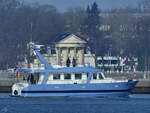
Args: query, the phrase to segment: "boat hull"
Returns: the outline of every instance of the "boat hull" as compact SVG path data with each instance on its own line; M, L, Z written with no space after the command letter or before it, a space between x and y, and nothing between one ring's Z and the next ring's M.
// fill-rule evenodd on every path
M133 80L126 82L109 83L85 84L46 84L34 85L30 85L22 90L21 95L21 96L26 97L43 97L60 96L125 96L129 95L130 91L134 88L138 81L131 81Z

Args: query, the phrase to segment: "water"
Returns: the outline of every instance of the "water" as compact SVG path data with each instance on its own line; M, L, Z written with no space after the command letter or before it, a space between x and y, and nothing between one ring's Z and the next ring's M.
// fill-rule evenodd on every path
M9 94L0 94L0 113L150 113L150 95L135 94L125 98L121 97L116 97L114 98L110 97L105 98L87 97L79 97L59 98L26 98L10 97Z

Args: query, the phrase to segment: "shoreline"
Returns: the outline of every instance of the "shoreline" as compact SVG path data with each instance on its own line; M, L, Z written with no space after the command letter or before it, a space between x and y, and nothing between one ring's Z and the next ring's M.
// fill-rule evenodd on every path
M150 94L150 87L135 87L131 92L131 93L136 94Z
M11 93L11 86L0 86L0 93Z

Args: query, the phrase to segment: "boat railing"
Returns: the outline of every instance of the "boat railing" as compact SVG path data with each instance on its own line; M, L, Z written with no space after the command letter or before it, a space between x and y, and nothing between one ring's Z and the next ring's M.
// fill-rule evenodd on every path
M113 77L114 80L127 80L129 78L122 76L118 77Z
M86 83L86 80L50 80L46 82L49 84L79 84Z
M25 63L22 67L22 68L27 69L45 69L45 65L44 64L40 64L36 63L32 64L33 63L29 64Z

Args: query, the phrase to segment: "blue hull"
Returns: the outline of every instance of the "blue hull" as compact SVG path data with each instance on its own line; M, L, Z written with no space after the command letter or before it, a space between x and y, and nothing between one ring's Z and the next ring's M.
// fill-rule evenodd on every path
M125 96L129 95L130 91L134 88L138 81L127 81L129 82L108 83L90 84L47 84L35 85L31 85L23 89L22 92L21 96L26 97L41 97L58 96Z

